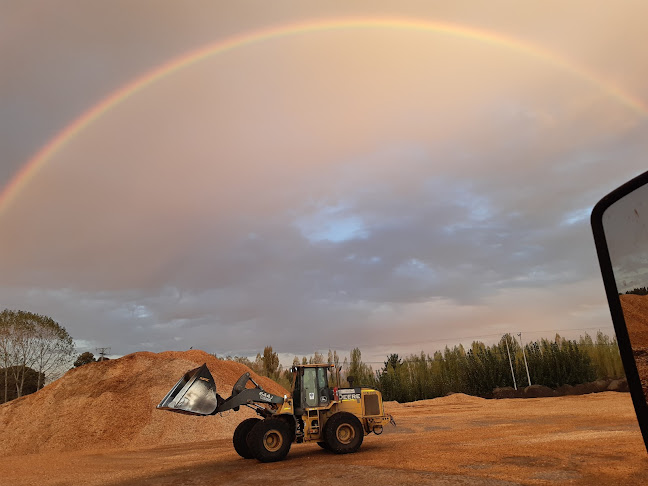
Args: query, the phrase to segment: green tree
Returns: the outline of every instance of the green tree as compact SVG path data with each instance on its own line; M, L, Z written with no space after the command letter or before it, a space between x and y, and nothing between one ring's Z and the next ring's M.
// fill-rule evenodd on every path
M235 357L227 356L226 359L228 360L243 364L249 368L256 373L261 374L262 372L261 357L257 354L256 360L253 363L248 357L242 356L244 357L234 356Z
M575 341L567 340L558 336L553 342L545 339L527 344L525 347L531 379L533 383L555 388L564 384L573 385L593 381L596 377L596 373L589 356Z
M40 384L44 381L44 376L33 369L28 367L24 371L24 381L22 385L21 396L25 396L38 391ZM5 374L4 370L0 370L0 383L4 382L4 377L7 377L8 381L6 384L8 393L6 401L9 401L18 398L18 388L14 376L18 375L13 370L9 370L9 373Z
M383 400L392 400L403 401L403 391L407 386L399 375L401 374L402 361L397 354L390 354L384 364L384 368L377 373L377 386L383 394Z
M388 360L384 362L384 366L383 370L386 370L390 365L395 369L402 364L401 359L400 359L398 354L390 354L387 359Z
M92 352L85 352L81 354L80 354L74 362L73 365L76 368L92 362L96 362L97 361Z
M624 371L617 343L616 337L611 338L600 331L597 331L596 341L592 341L591 337L587 334L579 340L579 347L589 355L596 373L597 378L601 379L608 378L620 378L624 376Z
M626 294L644 295L648 295L648 288L644 287L640 287L642 288L635 288L626 292Z
M262 357L263 371L266 377L277 377L279 372L279 358L277 353L273 351L272 346L265 346Z
M363 363L361 357L361 352L359 348L354 348L351 352L350 358L349 371L347 375L347 381L349 376L353 377L354 385L358 386L362 385L369 386L373 385L375 381L372 368Z

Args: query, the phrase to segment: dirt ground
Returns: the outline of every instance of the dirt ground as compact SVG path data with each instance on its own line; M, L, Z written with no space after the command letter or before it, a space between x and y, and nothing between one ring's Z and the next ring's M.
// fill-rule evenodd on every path
M191 437L141 446L110 449L57 452L48 451L29 455L0 457L0 485L108 485L115 486L156 485L242 485L262 483L266 485L379 484L417 485L428 484L490 485L567 483L572 484L648 484L648 454L644 446L628 393L605 392L590 395L532 399L485 400L460 394L406 404L386 403L386 410L394 416L398 427L388 427L382 436L367 436L359 453L341 456L326 452L314 444L294 444L286 460L278 463L265 464L240 458L234 451L229 438L191 442ZM211 421L217 425L219 421L230 417L189 417L197 421Z

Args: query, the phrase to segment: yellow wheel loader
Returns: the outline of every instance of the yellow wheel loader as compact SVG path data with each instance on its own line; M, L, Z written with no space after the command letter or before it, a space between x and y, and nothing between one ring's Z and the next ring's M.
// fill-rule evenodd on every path
M381 393L374 389L363 387L339 388L339 369L336 374L338 386L330 386L336 366L323 364L293 366L293 390L291 396L278 396L267 392L246 373L241 376L233 387L231 396L224 400L216 391L216 385L207 367L204 363L202 366L187 372L156 407L175 412L196 415L213 415L230 410L238 410L242 405L254 409L261 418L248 418L238 425L233 435L233 444L237 454L246 459L255 458L263 462L274 462L285 458L293 442L315 441L325 450L340 454L356 452L362 444L364 436L373 433L380 436L386 423L396 425L391 415L385 414Z

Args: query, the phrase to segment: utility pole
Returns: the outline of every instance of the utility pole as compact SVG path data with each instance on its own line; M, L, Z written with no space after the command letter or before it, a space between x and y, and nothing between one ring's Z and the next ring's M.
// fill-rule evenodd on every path
M100 358L99 360L101 363L104 359L106 353L110 352L110 347L103 347L101 348L96 348L96 351L100 354Z
M524 360L529 386L531 385L531 383L528 365L526 357L524 345L523 345L521 337L521 333L518 333L518 334L520 341L522 347Z
M510 365L511 371L514 387L515 390L517 390L516 380L515 378L510 352L508 342L508 333L504 335L504 336L506 340L506 344L508 357Z

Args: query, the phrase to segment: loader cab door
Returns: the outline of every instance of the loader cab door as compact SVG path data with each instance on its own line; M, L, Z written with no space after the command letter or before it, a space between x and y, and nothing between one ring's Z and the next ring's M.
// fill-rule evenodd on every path
M302 391L303 385L303 369L296 367L291 369L294 374L294 378L292 394L294 411L295 415L303 415L303 395Z
M327 368L305 367L298 369L293 396L295 400L296 408L296 413L302 414L304 408L325 407L329 405L330 401L330 390L328 384Z

